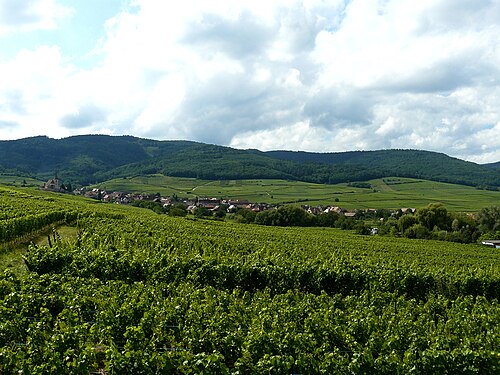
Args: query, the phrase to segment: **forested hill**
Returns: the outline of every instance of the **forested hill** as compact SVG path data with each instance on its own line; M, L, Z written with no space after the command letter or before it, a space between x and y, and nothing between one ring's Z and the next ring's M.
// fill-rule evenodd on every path
M175 153L182 149L196 145L198 143L183 141L170 141L166 142L144 139L128 136L115 137L102 135L86 135L65 138L56 140L44 136L34 137L11 141L0 141L0 173L26 174L41 178L48 178L57 173L64 179L79 183L87 183L95 180L95 175L109 171L120 166L154 158L160 158L170 154Z
M498 189L500 188L500 171L492 165L484 166L453 158L446 155L427 151L407 150L362 151L333 153L316 153L281 151L262 152L257 150L240 150L219 146L186 141L156 141L127 136L116 137L99 135L85 135L56 140L45 137L35 137L12 141L0 141L0 173L10 173L46 179L56 173L65 181L80 184L86 184L113 178L156 173L180 177L193 177L205 179L230 179L275 178L322 183L334 183L366 180L391 176L418 178Z
M479 165L475 163L468 162L439 153L419 150L378 150L376 151L359 151L332 153L322 153L279 151L271 151L266 154L281 160L286 160L304 164L313 163L341 166L348 166L354 168L361 168L375 171L379 174L389 173L394 176L420 178L443 182L457 183L471 186L496 187L500 186L500 174L493 169L500 167L500 162L487 165Z
M485 164L485 166L496 169L499 169L500 171L500 160L499 162L487 164Z

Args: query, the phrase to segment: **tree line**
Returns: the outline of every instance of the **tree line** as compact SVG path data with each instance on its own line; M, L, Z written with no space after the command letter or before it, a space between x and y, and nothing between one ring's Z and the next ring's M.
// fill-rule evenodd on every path
M232 217L237 221L243 223L253 223L261 225L273 226L332 227L349 230L354 230L359 234L371 234L376 233L382 235L404 236L408 238L431 239L465 243L472 243L482 239L500 239L500 206L494 206L483 208L475 215L449 212L443 204L433 203L418 209L413 213L404 213L400 210L392 212L384 209L371 212L361 210L357 211L354 217L347 217L334 212L322 213L318 215L314 215L297 206L283 206L276 209L256 213L250 210L242 209L238 210Z

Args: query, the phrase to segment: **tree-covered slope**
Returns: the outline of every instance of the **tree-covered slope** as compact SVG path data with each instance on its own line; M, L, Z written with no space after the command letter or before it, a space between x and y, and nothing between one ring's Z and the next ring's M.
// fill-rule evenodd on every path
M250 179L254 178L265 179L285 179L319 183L336 183L352 181L366 180L393 175L388 171L375 171L362 165L334 165L323 163L301 163L294 161L275 158L266 153L256 150L241 150L213 145L200 144L200 145L184 149L167 157L141 161L141 162L123 166L104 173L96 174L99 180L145 174L152 174L159 173L176 177L189 177L210 180Z
M484 164L484 166L491 168L498 169L500 170L500 161L495 163Z
M266 154L281 160L288 160L303 164L316 163L339 166L347 166L351 168L361 168L376 174L377 178L391 175L402 177L419 178L443 182L455 183L474 186L491 187L500 187L500 174L492 168L450 157L441 153L418 150L380 150L376 151L360 151L333 153L313 153L307 152L271 151Z
M335 153L316 153L281 151L263 152L256 150L240 150L219 146L186 141L156 141L127 136L116 137L99 135L85 135L55 140L45 137L26 138L14 141L0 141L0 173L12 173L47 178L57 172L63 180L74 183L85 184L121 177L158 173L180 177L192 177L210 180L239 179L285 179L321 183L335 183L366 180L391 176L417 178L475 186L490 187L496 189L500 187L500 173L497 169L453 158L446 155L427 151L403 150L362 151Z
M53 139L43 136L10 141L0 141L0 171L31 175L43 178L58 173L65 179L81 183L94 181L96 173L108 171L120 166L143 160L161 157L177 152L184 148L197 144L193 142L175 141L164 142L144 139L128 136L116 137L101 135L85 135L59 139Z
M293 172L293 167L298 163L273 159L259 151L249 150L240 150L219 146L202 144L182 149L175 153L170 154L164 157L146 160L136 163L123 166L98 175L99 179L107 179L115 177L122 177L135 175L159 173L176 177L189 177L212 180L217 179L279 178L286 179L298 179Z

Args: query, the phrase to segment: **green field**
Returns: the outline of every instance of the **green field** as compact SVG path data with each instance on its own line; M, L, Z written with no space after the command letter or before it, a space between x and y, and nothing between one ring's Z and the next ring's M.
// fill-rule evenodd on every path
M0 174L0 184L8 186L15 186L19 187L22 186L37 187L41 186L45 183L44 182L33 178L27 177L23 177L12 175Z
M187 198L195 196L243 199L258 203L299 203L315 205L335 205L350 209L382 208L395 209L406 207L423 207L430 203L441 202L451 211L476 211L484 207L494 204L500 204L500 192L481 190L465 186L414 179L402 178L394 178L371 180L372 189L350 187L346 184L326 185L294 181L276 180L248 180L210 181L185 178L178 178L159 175L152 175L112 180L96 185L101 188L114 191L154 193L158 192L165 196L170 196L174 193L183 198Z

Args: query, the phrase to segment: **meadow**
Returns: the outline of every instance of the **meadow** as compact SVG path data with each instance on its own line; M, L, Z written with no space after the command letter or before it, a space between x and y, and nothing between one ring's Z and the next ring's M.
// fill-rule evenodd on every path
M95 185L100 188L115 191L154 193L158 192L164 196L170 196L174 194L182 198L189 198L194 196L239 199L244 199L257 203L279 204L284 203L297 203L315 205L334 205L349 209L361 209L378 208L397 209L405 207L423 207L430 203L442 202L450 211L472 212L500 201L500 192L480 190L467 186L404 178L388 178L368 181L372 187L367 189L350 186L346 183L333 185L317 184L296 181L274 180L246 180L212 181L184 178L169 177L161 175L151 175L111 180Z
M0 278L0 373L53 374L353 374L367 373L388 374L457 374L498 373L500 369L500 260L497 250L474 244L465 245L446 242L360 235L331 228L278 228L190 218L174 218L133 207L99 203L82 198L27 189L0 187L0 235L9 241L2 243L1 258L11 257Z
M34 178L18 176L14 175L4 174L0 174L0 184L2 185L13 186L21 187L22 186L37 187L43 185L44 182Z

